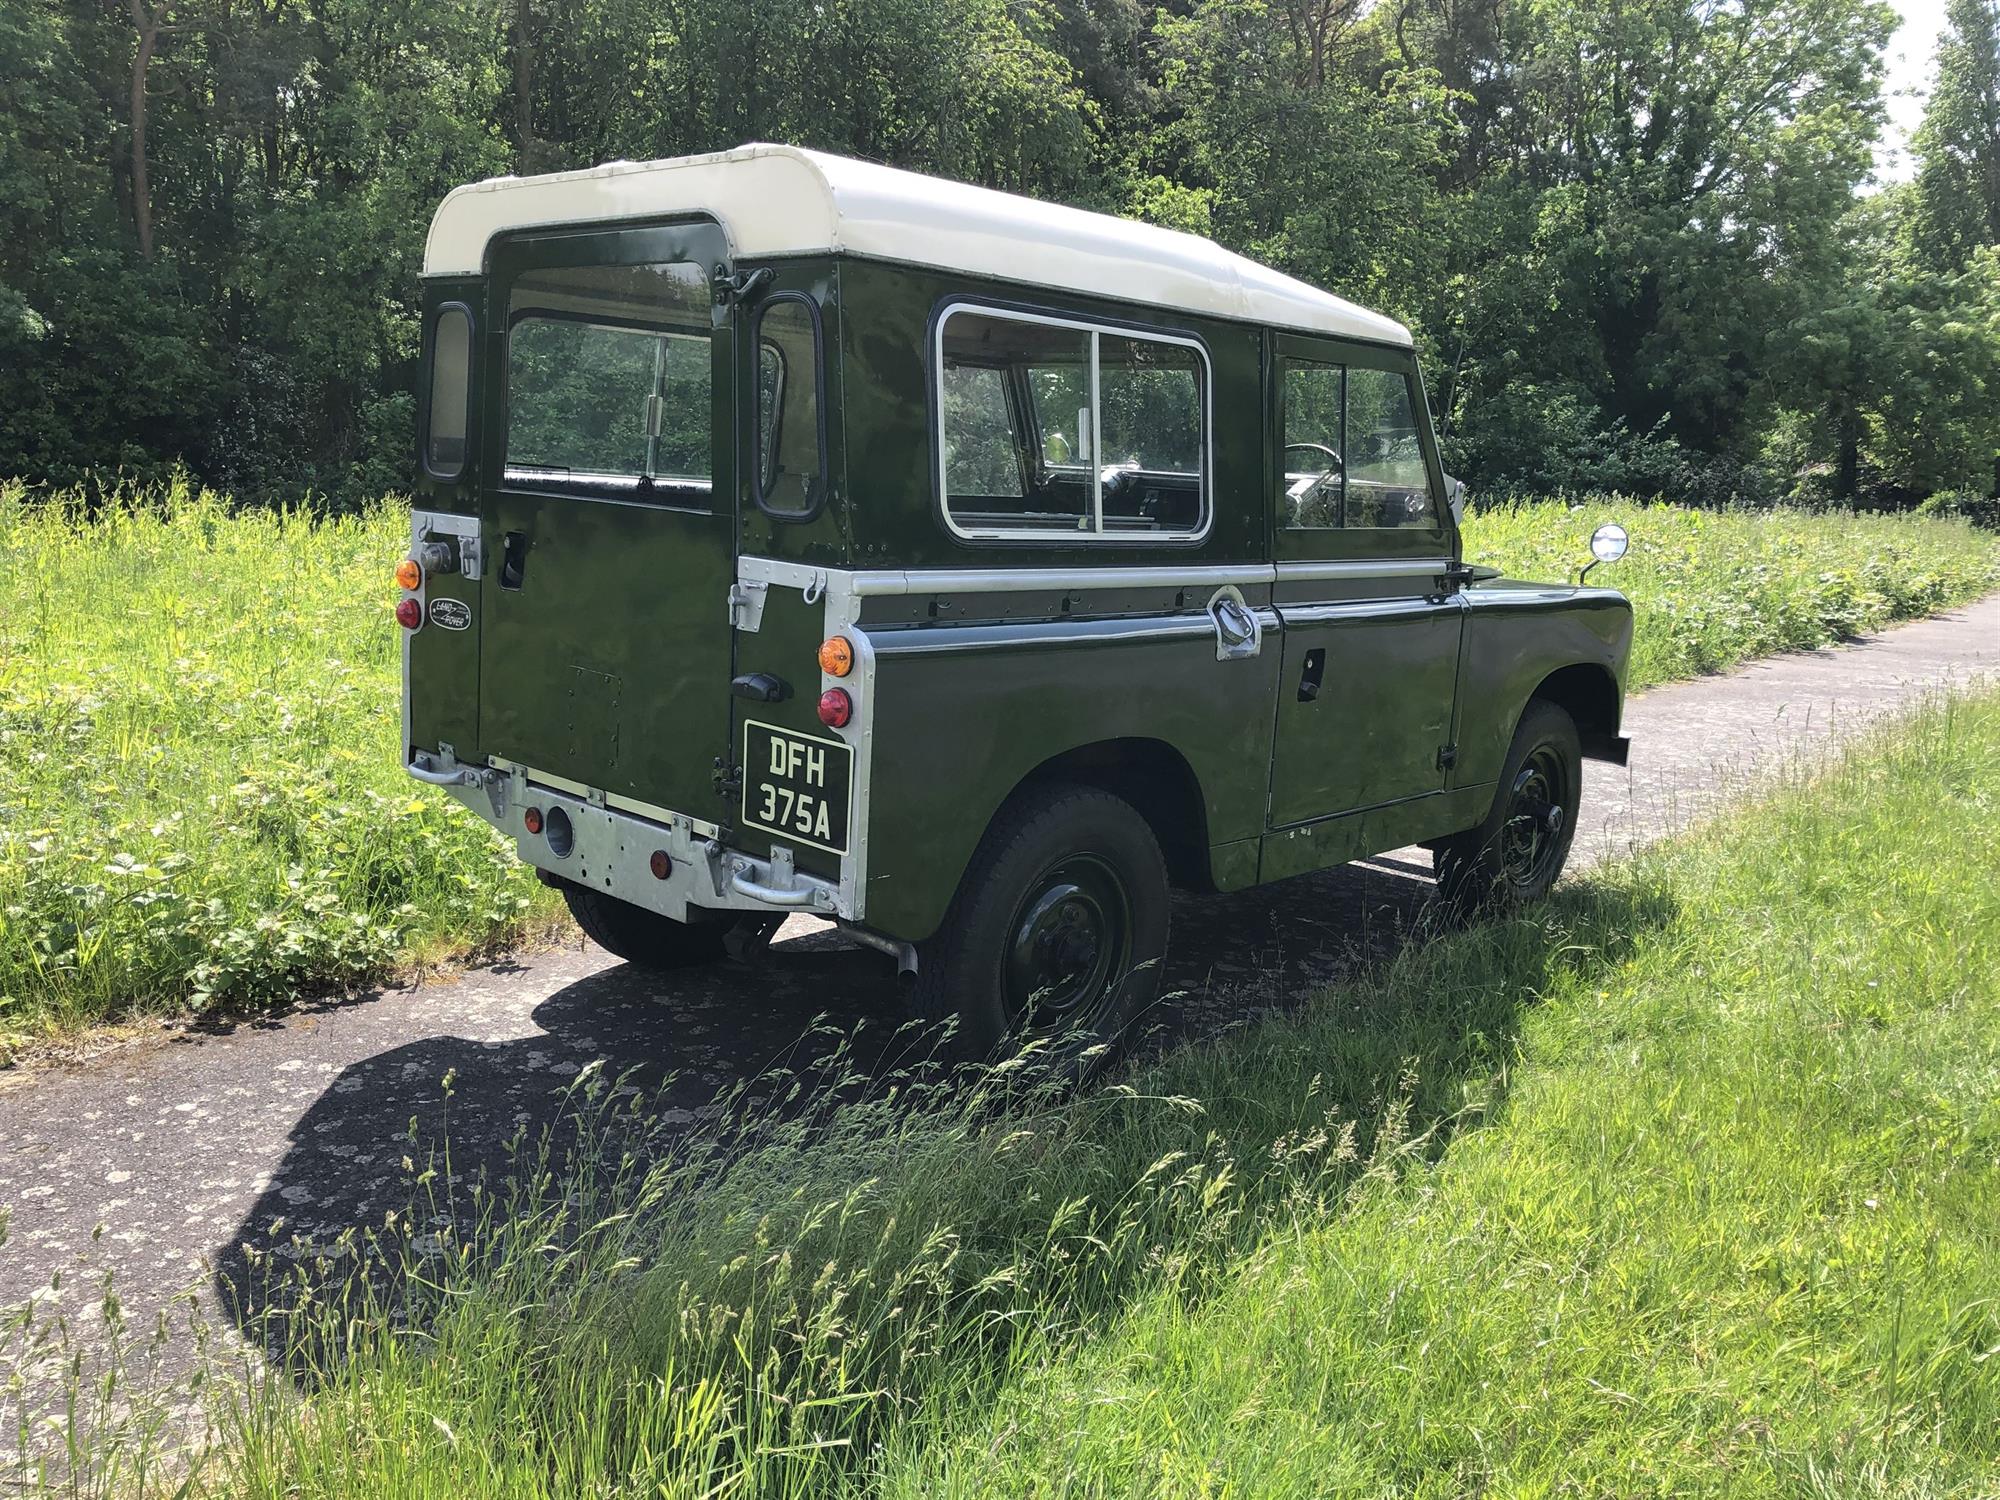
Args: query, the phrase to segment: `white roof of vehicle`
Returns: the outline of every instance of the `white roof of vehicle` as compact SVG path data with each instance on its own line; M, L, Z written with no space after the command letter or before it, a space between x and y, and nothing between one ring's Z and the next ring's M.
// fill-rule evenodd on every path
M738 256L748 258L826 252L854 254L1284 327L1407 345L1410 332L1398 323L1190 234L870 163L786 146L754 144L719 153L641 163L617 162L579 171L528 177L502 177L460 187L448 194L434 216L426 245L425 274L479 274L492 236L515 229L701 212L721 222Z

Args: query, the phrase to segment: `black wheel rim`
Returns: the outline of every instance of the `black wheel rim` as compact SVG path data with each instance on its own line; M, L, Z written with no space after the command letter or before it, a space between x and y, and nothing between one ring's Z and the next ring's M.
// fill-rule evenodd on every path
M1569 766L1553 746L1543 745L1533 750L1516 774L1500 839L1501 866L1505 880L1517 890L1531 890L1552 880L1560 863L1574 803Z
M1015 911L1002 978L1010 1025L1021 1036L1055 1036L1098 1029L1112 1008L1130 959L1132 926L1131 902L1123 880L1108 862L1093 854L1075 854L1058 861L1036 881Z

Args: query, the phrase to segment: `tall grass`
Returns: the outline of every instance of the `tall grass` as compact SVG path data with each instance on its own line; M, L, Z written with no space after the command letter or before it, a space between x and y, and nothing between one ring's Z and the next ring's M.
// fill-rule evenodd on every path
M2000 540L1963 522L1932 522L1907 516L1818 514L1784 510L1716 512L1609 499L1570 505L1548 502L1474 510L1465 531L1465 557L1527 579L1572 579L1588 557L1587 535L1605 520L1626 525L1632 540L1625 560L1594 569L1588 581L1624 591L1635 604L1635 632L1628 687L1635 690L1723 669L1775 652L1811 649L1871 632L1887 624L1928 614L2000 587Z
M390 505L338 520L266 511L233 512L216 496L177 485L86 515L62 500L31 504L21 489L0 487L0 1056L13 1036L159 1006L261 1003L381 972L401 956L430 957L518 932L547 909L502 842L460 807L413 784L397 765L400 670L389 573L407 545L407 520Z
M584 1089L566 1153L526 1154L512 1187L487 1197L434 1168L411 1215L312 1258L294 1250L245 1313L283 1368L217 1408L224 1436L201 1472L214 1492L268 1497L686 1495L1981 1494L2000 1461L2000 1184L1992 1084L2000 1068L2000 695L1946 702L1746 816L1567 887L1532 915L1437 937L1293 1014L1169 1056L1093 1097L1056 1101L1003 1070L967 1094L904 1078L799 1077L777 1100L730 1102L720 1130L661 1158L640 1104Z
M396 766L399 676L389 571L407 543L404 517L393 504L348 519L245 510L179 483L86 513L73 501L0 484L0 1062L25 1038L133 1014L279 1002L310 990L364 981L397 966L511 941L554 922L556 906L490 831L448 798L410 782ZM1636 687L1935 609L2000 584L2000 541L1952 521L1698 514L1621 504L1572 510L1553 502L1479 514L1471 525L1470 554L1519 574L1560 577L1573 567L1591 523L1615 515L1633 529L1633 556L1593 576L1631 592L1638 614Z

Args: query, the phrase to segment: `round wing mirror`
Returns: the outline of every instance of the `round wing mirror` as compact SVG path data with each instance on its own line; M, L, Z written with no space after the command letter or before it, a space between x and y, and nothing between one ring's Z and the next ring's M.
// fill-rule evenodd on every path
M1625 555L1629 546L1629 535L1625 528L1617 523L1605 523L1597 528L1591 536L1589 545L1594 561L1600 563L1616 562Z

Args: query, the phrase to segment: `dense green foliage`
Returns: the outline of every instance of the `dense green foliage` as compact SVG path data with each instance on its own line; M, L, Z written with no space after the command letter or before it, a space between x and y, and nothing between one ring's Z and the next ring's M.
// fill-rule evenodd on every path
M356 0L19 0L0 11L0 474L62 484L94 471L158 472L175 462L252 499L318 491L354 502L405 482L412 456L415 274L429 212L449 186L485 175L708 150L756 138L796 141L1193 228L1409 321L1421 339L1452 467L1489 494L1608 488L1687 501L1916 502L1936 492L1991 494L2000 439L2000 2L1955 0L1913 185L1866 194L1892 12L1877 0L1640 0L1608 9L1571 0L1482 7L1432 0L840 0L810 6L721 0L430 0L392 7Z
M556 904L483 821L401 775L394 746L400 675L390 570L408 539L405 514L389 504L319 522L298 512L230 511L218 498L182 485L123 496L87 519L77 499L32 506L19 486L0 486L0 1048L54 1028L180 1008L264 1004L445 954L504 942L546 925ZM1600 575L1629 590L1638 609L1633 686L1687 676L1779 649L1807 647L1976 596L2000 582L2000 541L1956 521L1768 514L1719 515L1611 504L1583 512L1544 502L1474 516L1469 555L1522 576L1561 577L1575 569L1591 524L1614 515L1634 532L1631 558Z
M1748 815L1568 886L1533 914L1412 945L1385 968L1324 993L1300 1011L1167 1056L1099 1094L1051 1106L1004 1073L970 1098L902 1079L862 1100L832 1072L774 1081L787 1115L732 1100L718 1125L647 1167L647 1107L591 1079L575 1097L588 1129L568 1160L526 1150L510 1190L481 1198L432 1162L407 1214L359 1231L318 1261L291 1248L270 1261L274 1308L297 1278L326 1292L288 1326L309 1398L269 1374L218 1410L223 1443L201 1474L209 1491L248 1496L1107 1496L1987 1494L2000 1454L1994 1076L2000 1065L2000 696L1941 705ZM171 1429L87 1392L71 1412L79 1447L126 1472ZM58 1356L71 1330L51 1317L0 1328L21 1355ZM348 1280L356 1263L405 1267L407 1280Z

